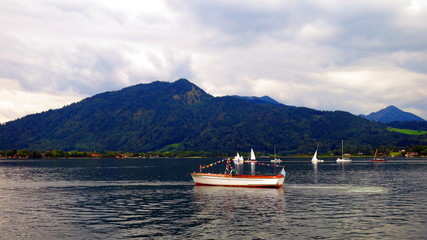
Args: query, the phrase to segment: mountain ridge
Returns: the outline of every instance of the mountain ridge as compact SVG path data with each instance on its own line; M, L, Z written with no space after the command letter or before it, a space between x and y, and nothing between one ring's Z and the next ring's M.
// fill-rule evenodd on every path
M374 121L386 123L406 121L425 121L425 120L418 116L412 113L403 111L395 106L391 105L387 107L376 112L373 112L367 115L360 115L360 116L369 120Z
M245 96L233 95L233 97L236 97L241 98L247 101L257 103L267 104L280 105L285 105L281 103L268 96L259 97L253 96Z
M186 79L180 79L174 82L155 82L127 87L120 90L101 93L61 108L31 115L0 125L0 149L32 149L47 150L51 149L97 151L116 150L133 152L152 151L176 146L175 150L223 152L246 151L252 147L258 151L272 151L275 144L280 153L294 154L313 150L317 144L324 151L339 149L341 139L351 139L352 143L348 148L354 151L370 149L379 144L394 144L403 145L407 143L419 142L419 138L409 138L401 134L388 132L385 125L367 120L343 111L322 111L301 107L288 106L281 104L261 104L242 98L230 96L214 97Z

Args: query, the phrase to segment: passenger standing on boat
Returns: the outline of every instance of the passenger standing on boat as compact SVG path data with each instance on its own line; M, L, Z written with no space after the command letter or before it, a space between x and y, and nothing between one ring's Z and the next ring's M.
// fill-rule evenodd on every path
M226 166L224 174L230 174L230 171L232 167L230 165L231 160L228 159L226 163Z
M229 174L233 176L236 176L237 174L237 170L232 167L231 165L231 161L229 158L226 163L226 166L224 174Z

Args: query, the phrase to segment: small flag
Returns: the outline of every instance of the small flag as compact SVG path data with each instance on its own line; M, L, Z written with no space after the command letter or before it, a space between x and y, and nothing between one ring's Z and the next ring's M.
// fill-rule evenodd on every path
M285 177L286 176L286 172L285 172L284 168L282 168L281 175L283 175Z

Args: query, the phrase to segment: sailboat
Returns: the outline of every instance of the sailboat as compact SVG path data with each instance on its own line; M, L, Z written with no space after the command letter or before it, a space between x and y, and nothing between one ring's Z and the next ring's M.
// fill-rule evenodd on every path
M272 162L275 163L280 163L283 161L281 159L277 158L276 157L276 146L274 146L274 159L270 161Z
M250 158L245 162L257 162L254 151L251 147Z
M382 158L379 158L378 150L376 149L374 157L371 161L374 162L383 162L388 161Z
M236 164L240 164L244 163L244 160L242 155L241 157L237 151L237 155L234 157L233 162Z
M350 163L353 161L349 158L345 158L344 156L343 145L344 140L342 140L342 154L341 158L337 158L336 161L338 163Z
M312 163L318 163L323 162L325 161L317 158L318 146L317 147L317 148L311 160Z

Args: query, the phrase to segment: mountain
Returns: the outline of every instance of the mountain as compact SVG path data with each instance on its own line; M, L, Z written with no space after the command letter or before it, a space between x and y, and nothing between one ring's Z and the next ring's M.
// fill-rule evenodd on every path
M373 112L366 116L364 115L360 115L360 116L372 121L387 123L398 121L425 121L425 120L419 117L414 114L407 112L405 112L396 107L392 105L387 107L376 112Z
M52 149L56 148L67 150L120 150L129 151L157 149L171 143L182 142L182 136L191 137L195 134L194 126L199 120L192 111L192 105L214 98L184 78L173 83L161 82L155 82L148 84L141 84L125 88L119 91L102 93L62 108L28 116L2 125L0 129L0 149L26 148L35 149Z
M278 104L261 104L233 96L213 97L186 79L181 79L174 82L156 82L131 86L118 91L105 92L61 108L31 115L0 125L0 150L15 149L46 150L53 149L87 151L113 151L144 152L165 149L171 150L202 151L225 153L245 152L251 148L271 154L275 144L279 154L289 154L313 151L318 143L321 151L325 151L340 149L341 139L348 140L347 151L365 151L381 144L387 144L401 146L418 143L425 140L387 131L385 125L367 120L343 111L321 111L300 107L294 107Z
M253 96L239 96L235 95L233 96L238 97L250 102L257 103L269 104L278 105L283 105L280 103L268 96L259 97Z

